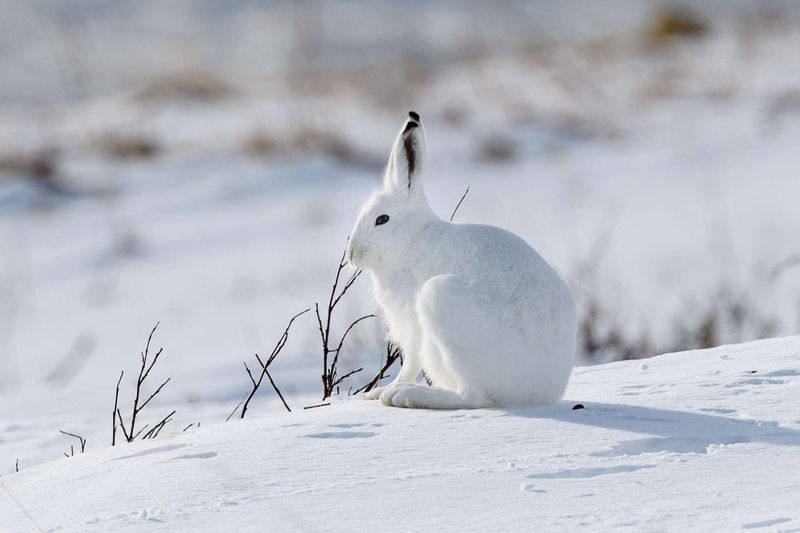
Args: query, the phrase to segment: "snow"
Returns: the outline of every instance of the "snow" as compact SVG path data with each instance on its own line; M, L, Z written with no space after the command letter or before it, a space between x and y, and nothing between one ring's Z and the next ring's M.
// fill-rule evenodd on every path
M244 422L222 423L250 385L241 363L271 348L291 315L325 299L348 230L378 180L391 142L410 108L421 112L429 139L428 192L433 210L446 218L469 185L456 221L494 224L523 236L566 278L583 314L594 301L622 335L651 341L627 356L643 357L687 348L679 335L730 292L754 321L718 329L718 344L800 332L799 210L800 129L799 6L789 2L707 1L695 6L712 24L708 35L654 50L643 42L644 26L663 1L533 3L510 0L506 9L475 1L456 10L446 3L348 3L341 13L324 0L308 13L287 2L231 2L223 9L200 2L112 2L101 10L90 0L76 0L70 8L0 0L0 158L57 150L58 177L71 189L95 194L54 195L11 171L0 176L0 481L45 530L186 529L342 529L359 526L387 529L546 529L727 530L741 528L798 529L797 449L798 339L791 338L577 369L563 405L539 410L452 412L398 411L341 395L330 407L301 410L319 401L320 343L312 316L300 318L271 370L294 412L288 415L269 389L258 393ZM165 349L152 380L173 379L143 415L148 423L178 411L158 440L110 449L110 414L117 376L125 369L121 401L128 407L139 351L156 321L162 322L153 344ZM341 369L365 368L347 384L358 388L379 368L384 334L379 320L360 324L345 346ZM141 95L184 68L226 82L231 94L203 99ZM154 141L160 150L151 158L111 158L101 150L103 139L134 136ZM334 322L335 333L374 308L365 276L353 287ZM34 528L0 486L0 531ZM289 30L307 16L325 27L319 41L304 41ZM414 46L400 24L387 33L383 20L402 20L399 12L427 23L414 26ZM85 435L88 453L63 459L73 441L58 430ZM247 144L259 136L280 146L254 155ZM578 354L584 364L621 357L614 353ZM512 148L506 159L486 156L491 143ZM359 29L339 20L359 10ZM297 74L285 72L299 57L308 59Z
M730 531L745 528L788 531L799 529L800 465L800 336L659 356L646 364L629 361L576 369L564 401L553 407L451 411L404 410L354 398L339 398L329 407L250 417L242 421L213 424L153 441L98 449L0 477L0 523L15 531L142 531L148 526L167 531L218 531L226 527L244 531L463 530L573 530ZM579 401L586 409L571 409Z

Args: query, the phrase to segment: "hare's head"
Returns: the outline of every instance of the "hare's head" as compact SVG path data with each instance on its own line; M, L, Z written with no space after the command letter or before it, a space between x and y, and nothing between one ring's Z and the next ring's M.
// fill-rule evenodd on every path
M393 145L385 173L383 189L373 195L363 208L348 241L347 258L353 266L375 272L389 265L398 265L419 231L435 217L428 206L423 190L422 175L426 152L425 136L419 114L411 111Z

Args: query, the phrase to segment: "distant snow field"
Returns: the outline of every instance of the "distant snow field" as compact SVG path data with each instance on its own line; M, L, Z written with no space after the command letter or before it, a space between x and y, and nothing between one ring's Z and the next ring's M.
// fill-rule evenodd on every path
M210 425L154 441L104 448L0 477L0 527L12 531L139 531L146 530L215 531L232 528L242 531L489 531L574 530L611 531L797 531L800 527L800 414L800 337L791 337L577 369L563 402L553 407L464 411L426 411L391 408L356 398L338 399L331 406Z

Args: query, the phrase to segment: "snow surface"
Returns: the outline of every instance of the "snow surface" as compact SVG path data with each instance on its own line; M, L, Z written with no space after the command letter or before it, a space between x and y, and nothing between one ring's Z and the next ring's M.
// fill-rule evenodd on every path
M563 403L545 408L428 411L391 408L354 398L338 398L331 406L210 425L153 441L96 450L0 477L0 527L10 531L214 531L348 531L375 530L542 531L546 530L725 531L752 529L763 531L799 531L800 523L800 337L790 337L576 369ZM571 409L579 401L584 410Z

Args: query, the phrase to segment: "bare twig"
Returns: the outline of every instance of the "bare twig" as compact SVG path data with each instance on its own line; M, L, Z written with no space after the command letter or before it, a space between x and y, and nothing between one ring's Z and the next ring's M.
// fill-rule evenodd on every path
M135 440L141 434L149 427L149 424L145 424L142 428L140 428L138 432L133 436L133 440Z
M335 354L331 366L331 372L332 386L339 384L341 380L336 380L336 375L338 368L338 362L340 353L344 342L347 336L354 327L360 322L366 319L375 317L375 314L369 314L361 317L352 322L348 328L346 329L339 342L336 349L334 350ZM346 376L351 375L358 371L347 373Z
M342 383L345 379L357 373L361 372L364 368L358 368L347 373L334 381L333 386L337 388L337 392L338 394L338 385Z
M271 375L265 367L264 372L270 382L271 385L279 397L285 407L287 411L292 412L289 406L281 392L274 381Z
M157 396L172 378L167 378L142 402L142 388L149 375L163 352L163 348L159 349L151 358L150 353L151 342L160 322L152 328L148 337L144 351L140 355L141 362L137 379L133 404L128 426L126 427L119 405L119 390L125 371L121 372L117 384L115 394L114 412L112 414L112 446L116 445L116 433L118 425L127 442L131 442L141 435L142 439L153 438L161 431L175 411L166 416L158 423L145 432L149 425L147 423L136 432L136 427L139 415L144 408Z
M779 279L784 272L796 266L800 265L800 254L794 254L786 257L777 263L770 271L768 278L769 282L774 282Z
M142 436L143 440L148 439L152 439L156 438L165 425L172 420L172 416L177 412L173 410L150 430Z
M68 432L61 430L58 431L65 435L78 439L80 444L80 453L84 453L87 440L83 437L79 435ZM70 445L70 453L69 455L65 453L66 457L74 456L74 447Z
M371 314L363 316L350 323L337 344L336 348L331 348L332 343L331 334L331 324L334 311L337 305L361 274L362 270L356 270L340 288L340 281L342 272L347 264L345 260L346 249L341 256L329 297L324 319L319 304L315 302L315 310L322 347L323 357L323 372L321 377L322 389L322 399L324 400L330 397L338 385L346 378L360 371L360 369L348 373L337 379L339 358L346 337L357 324L365 319L375 317Z
M269 366L283 349L288 339L290 329L294 321L302 315L310 311L310 308L291 317L285 329L279 338L269 357L264 362L258 354L254 355L259 364L261 371L256 379L246 363L243 364L250 380L252 385L250 392L240 401L228 417L226 421L233 417L240 408L240 418L244 418L250 402L257 392L261 385L265 376L287 410L292 411L268 370Z
M457 204L454 209L450 216L449 221L452 222L456 213L461 205L463 201L466 197L469 191L469 186L468 186Z
M247 398L247 395L240 400L226 419L226 422L230 420L236 413Z
M322 403L314 405L304 407L303 409L305 410L312 409L320 407L329 406L330 404L330 402L325 402L327 403Z
M353 392L354 395L363 392L369 392L377 386L381 380L387 377L387 372L398 359L402 363L402 352L399 346L397 346L390 341L386 345L386 359L379 371L368 383Z
M114 409L112 413L112 446L115 446L117 425L116 423L119 410L118 409L119 390L120 386L124 373L124 371L121 371L119 379L116 386Z

